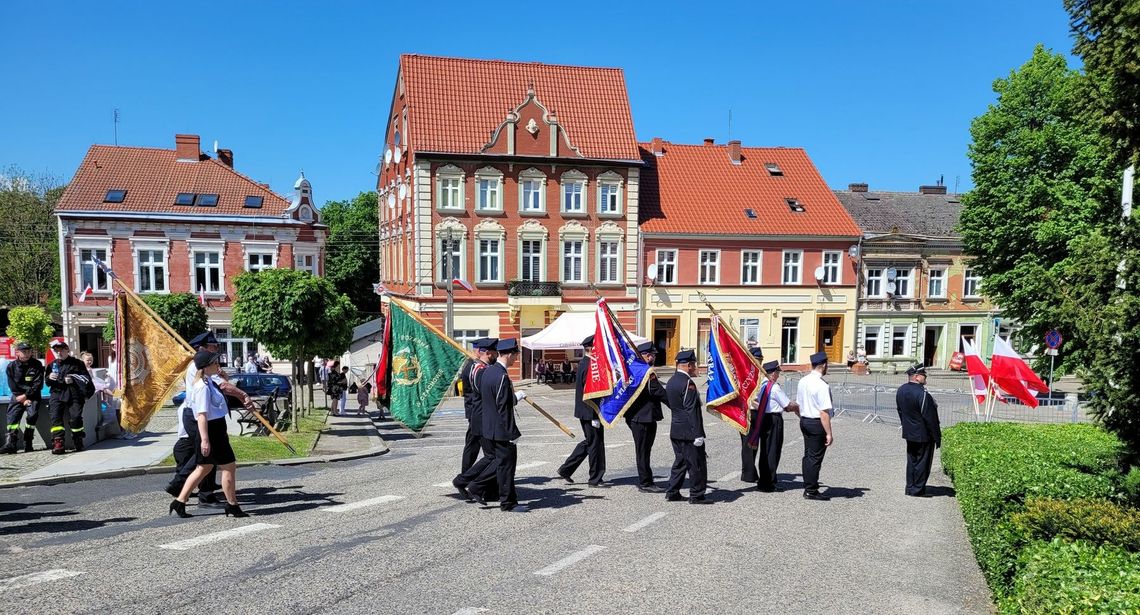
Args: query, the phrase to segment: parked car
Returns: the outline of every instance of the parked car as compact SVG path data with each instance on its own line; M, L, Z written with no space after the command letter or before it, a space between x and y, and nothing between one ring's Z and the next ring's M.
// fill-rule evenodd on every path
M279 374L265 373L236 373L228 376L230 382L254 398L264 398L276 389L279 398L289 400L291 387L288 377ZM174 405L179 406L184 402L186 393L180 392L174 396L173 401Z

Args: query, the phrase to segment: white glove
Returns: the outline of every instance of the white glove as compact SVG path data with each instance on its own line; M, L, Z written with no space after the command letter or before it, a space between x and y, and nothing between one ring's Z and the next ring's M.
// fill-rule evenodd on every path
M526 393L522 391L515 392L516 402L520 402L525 399L527 397Z
M601 428L601 424L599 420L596 419L591 421L591 426L594 428Z
M517 443L519 439L520 438L516 438L516 439L510 441L511 444L517 444Z
M705 442L705 438L703 437L699 437L694 440L694 445L698 447L702 447L703 446Z

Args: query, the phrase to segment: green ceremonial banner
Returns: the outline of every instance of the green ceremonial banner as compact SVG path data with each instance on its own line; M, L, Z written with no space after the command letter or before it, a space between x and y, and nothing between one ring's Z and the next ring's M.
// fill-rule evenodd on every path
M467 355L452 340L444 338L436 329L418 318L397 301L393 300L390 308L391 331L389 363L391 371L391 387L389 399L389 409L393 418L414 432L421 432L453 383Z

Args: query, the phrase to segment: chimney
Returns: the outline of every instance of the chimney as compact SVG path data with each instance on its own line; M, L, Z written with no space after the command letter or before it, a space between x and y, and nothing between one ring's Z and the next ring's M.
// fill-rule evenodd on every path
M730 159L732 163L737 165L741 164L742 159L741 150L741 140L730 140L728 143L728 150Z
M869 189L869 185L866 183L849 183L849 192L855 192L866 193Z
M233 154L232 150L228 149L219 149L217 153L219 161L227 166L232 169L234 165Z
M654 137L650 143L650 151L656 156L660 156L664 155L664 145L665 141L659 137Z
M706 146L711 146L715 144L715 139L713 138L704 138L703 143Z
M200 150L200 139L199 135L180 134L175 134L176 148L176 156L177 160L199 162L201 153Z
M919 194L938 195L944 195L947 193L947 189L945 185L923 185L919 187Z

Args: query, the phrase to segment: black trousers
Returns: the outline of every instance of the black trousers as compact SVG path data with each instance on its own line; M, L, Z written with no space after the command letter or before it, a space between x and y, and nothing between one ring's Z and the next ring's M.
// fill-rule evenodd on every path
M705 494L707 483L707 466L704 448L695 446L692 440L682 440L670 438L675 456L667 489L667 495L678 495L684 484L686 473L690 479L690 498L701 497Z
M800 417L800 428L804 438L804 454L802 464L802 473L805 491L812 492L818 492L819 486L819 475L826 450L826 433L819 418L808 418Z
M518 503L515 485L515 479L517 460L517 446L509 441L493 441L495 460L497 485L499 494L500 507L505 508L513 507Z
M657 432L657 422L651 422L645 423L626 420L631 431L635 446L635 457L640 487L654 487L654 478L651 465L651 452Z
M906 495L920 495L924 493L931 469L935 447L935 442L918 442L907 440Z
M589 459L589 475L588 480L590 484L597 484L602 482L605 470L604 427L593 428L590 420L580 419L585 438L576 447L558 470L559 475L566 477L571 477L584 460Z
M495 453L493 441L479 436L479 446L483 456L453 480L453 484L470 489L481 495L486 499L494 499L498 498L497 475L497 466L495 466Z
M19 425L21 418L26 415L26 426L29 428L35 428L38 416L40 401L35 401L29 406L25 406L24 404L11 401L7 407L6 416L7 431L12 432L19 432Z
M465 438L465 443L462 454L461 465L461 474L466 472L476 461L481 448L480 441L481 437L473 432L469 425Z
M741 481L748 483L756 483L760 481L760 477L757 471L757 459L758 451L751 448L748 444L748 434L741 434ZM751 410L749 419L752 429L760 429L756 423L758 419L758 413Z
M760 444L757 452L759 457L759 486L765 488L776 486L777 469L780 461L784 439L784 421L782 413L774 412L761 414L760 422Z
M73 436L73 443L76 438L84 439L83 408L84 401L79 400L66 401L52 397L49 401L49 415L51 419L51 431L53 439L64 439L65 424Z
M196 456L200 446L200 438L196 430L186 438L179 438L174 446L173 453L177 469L171 483L179 489L183 486L190 475L197 467ZM212 492L219 488L216 478L217 468L215 465L199 484L199 492Z

